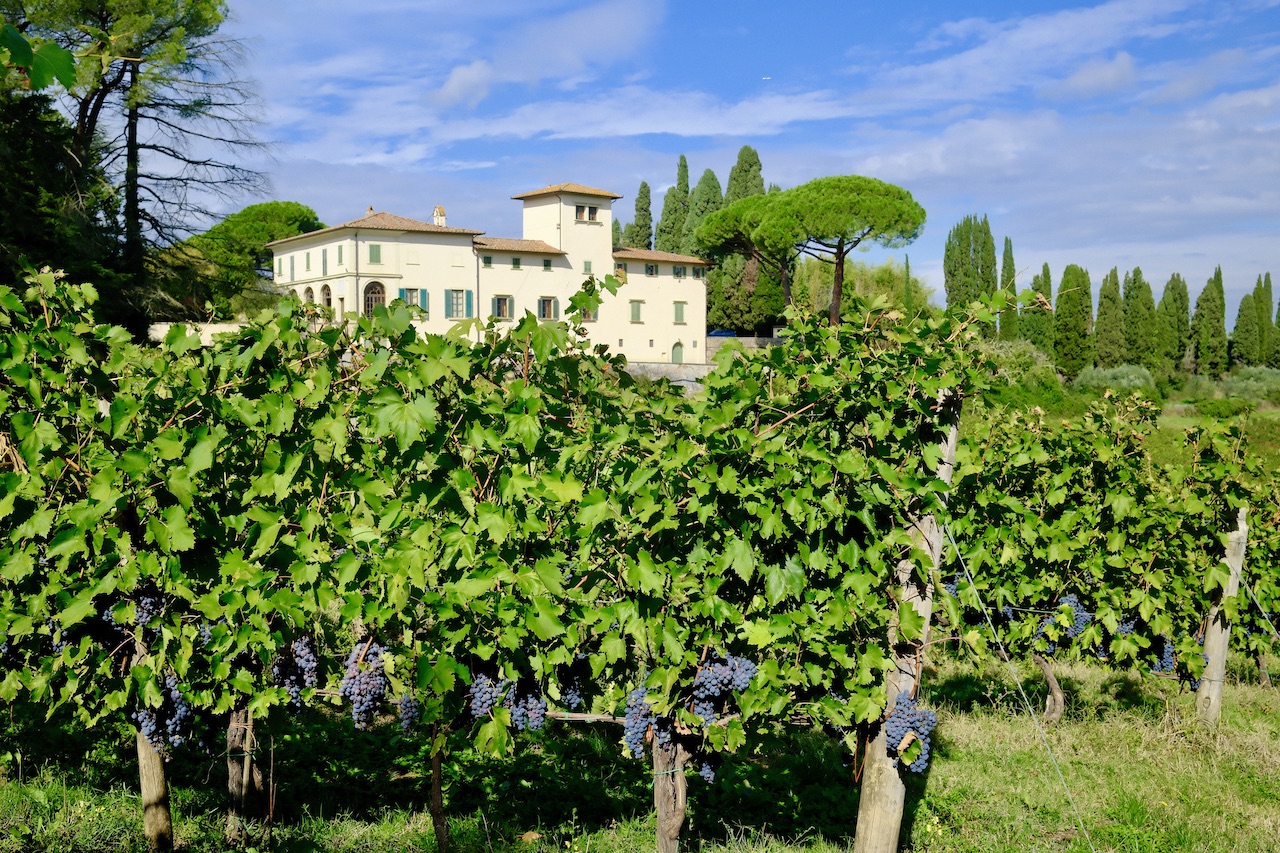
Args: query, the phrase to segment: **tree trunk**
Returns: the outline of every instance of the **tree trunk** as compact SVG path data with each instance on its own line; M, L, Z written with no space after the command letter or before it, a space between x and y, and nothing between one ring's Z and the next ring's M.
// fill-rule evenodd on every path
M135 288L142 285L145 272L145 257L142 234L140 195L140 149L138 137L139 111L136 101L136 91L139 62L129 62L125 92L128 105L126 113L125 144L124 202L123 209L124 224L123 265L130 286Z
M687 781L684 774L684 768L691 755L674 739L665 747L659 747L656 742L652 745L654 778L654 801L657 818L657 848L660 853L677 853L679 846L679 835L686 816L687 796Z
M451 846L448 824L444 814L443 801L442 746L437 742L433 731L433 751L431 757L431 789L428 807L432 822L438 853L447 853Z
M1266 667L1266 653L1259 648L1256 655L1260 684L1263 688L1270 688L1272 685L1271 677Z
M1056 724L1060 720L1065 708L1065 699L1064 694L1049 662L1037 653L1032 652L1032 661L1040 668L1045 678L1049 690L1046 700L1043 721L1048 724Z
M163 758L139 730L136 735L136 745L139 763L140 792L143 809L144 832L149 850L156 851L173 850L174 844L169 796Z
M255 744L252 715L247 706L231 711L227 732L227 752L228 790L230 801L225 834L228 842L239 845L247 840L246 820L259 818L261 814L261 802L264 785L261 769L253 759Z
M861 786L853 853L893 853L897 850L906 798L905 784L895 761L888 753L883 724L868 745ZM943 531L936 518L930 515L917 519L911 534L917 546L928 554L931 562L919 574L909 559L900 562L897 569L901 601L909 603L924 620L923 634L915 641L898 643L896 628L891 628L889 642L894 654L894 666L886 678L888 701L894 704L900 691L914 693L918 683L921 655L928 636L932 607L933 588L930 579L940 565L943 546ZM942 446L942 459L937 474L938 478L949 485L952 479L957 442L960 401L958 396L949 393L940 402L945 406L940 426L946 431Z
M1197 712L1202 721L1212 726L1216 725L1220 719L1223 686L1230 635L1230 624L1221 606L1226 600L1237 596L1242 572L1247 541L1247 509L1243 506L1238 509L1238 528L1229 534L1225 559L1230 571L1227 585L1210 609L1204 644L1204 652L1208 659L1197 693L1196 702Z
M841 323L842 297L844 278L845 247L843 237L837 244L834 258L835 266L833 278L833 285L831 302L829 312L829 325L836 326Z

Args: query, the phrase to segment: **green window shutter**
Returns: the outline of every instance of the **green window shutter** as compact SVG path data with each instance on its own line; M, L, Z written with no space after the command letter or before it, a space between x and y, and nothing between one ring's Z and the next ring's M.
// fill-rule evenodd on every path
M491 305L490 316L499 316L498 311L498 300L496 296L491 299Z
M465 293L465 317L469 318L473 317L473 292L468 289Z
M337 254L336 261L338 265L343 265L343 247L341 244L337 246Z
M400 301L407 301L407 296L405 288L400 288L398 292Z
M425 311L428 309L428 292L425 288L419 289L419 307Z
M560 306L558 298L553 298L552 303L552 309L553 319L558 320L560 317Z
M381 248L380 244L369 244L369 262L372 264L381 264Z

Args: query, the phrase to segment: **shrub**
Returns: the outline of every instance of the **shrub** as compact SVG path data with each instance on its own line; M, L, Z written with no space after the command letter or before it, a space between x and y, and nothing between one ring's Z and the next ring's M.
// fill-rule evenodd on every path
M1233 397L1233 398L1204 400L1195 402L1195 409L1200 415L1214 419L1223 420L1238 415L1251 412L1256 408L1256 404L1251 401Z
M1217 396L1220 389L1216 381L1208 377L1196 374L1189 376L1182 389L1182 397L1189 401L1207 400Z
M1050 388L1060 386L1056 368L1050 357L1027 341L1018 340L1014 341L984 341L978 344L977 349L980 356L994 366L994 385L1024 386L1034 388Z
M1280 403L1280 370L1268 367L1254 366L1243 368L1225 377L1222 383L1223 391L1227 396L1255 400L1267 400L1274 403Z
M1085 392L1101 393L1108 390L1119 392L1144 392L1153 397L1158 396L1155 380L1147 368L1135 365L1121 365L1113 368L1103 369L1090 367L1082 370L1073 383L1074 390Z

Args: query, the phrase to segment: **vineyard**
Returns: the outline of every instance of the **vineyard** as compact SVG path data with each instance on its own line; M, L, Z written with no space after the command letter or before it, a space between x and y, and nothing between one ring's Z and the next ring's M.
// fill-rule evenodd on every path
M89 727L134 729L144 838L154 850L174 847L169 784L193 754L216 755L226 773L226 836L236 845L267 844L280 779L266 744L287 744L298 726L346 714L346 731L390 736L419 758L435 848L452 847L445 780L545 745L548 729L581 732L584 744L608 746L651 787L659 851L677 850L692 799L727 796L744 757L800 740L857 783L855 852L895 851L912 801L927 784L945 724L920 694L921 675L944 654L999 668L1030 664L1046 684L1038 730L1061 719L1080 668L1145 679L1154 691L1192 689L1204 728L1218 724L1229 649L1264 667L1278 645L1280 496L1234 426L1189 431L1186 466L1156 465L1146 447L1157 412L1140 398L1108 400L1069 422L977 403L989 371L971 345L982 316L907 319L879 304L862 305L861 322L833 326L798 315L781 346L723 357L698 394L630 378L621 360L587 349L573 324L618 282L588 280L566 325L525 319L504 335L476 320L443 337L417 334L413 309L398 302L342 327L293 302L207 347L180 325L154 348L93 320L94 290L33 274L24 294L0 287L0 519L2 700Z

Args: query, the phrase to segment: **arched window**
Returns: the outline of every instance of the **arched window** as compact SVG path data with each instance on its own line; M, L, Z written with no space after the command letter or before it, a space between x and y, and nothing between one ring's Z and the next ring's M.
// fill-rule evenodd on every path
M373 282L366 287L364 297L364 313L367 315L372 315L375 306L383 306L386 302L386 295L384 286L378 282Z
M321 298L323 307L328 308L332 308L332 293L329 285L326 284L321 287Z
M314 292L312 288L308 286L304 291L303 296L305 303L314 303Z

